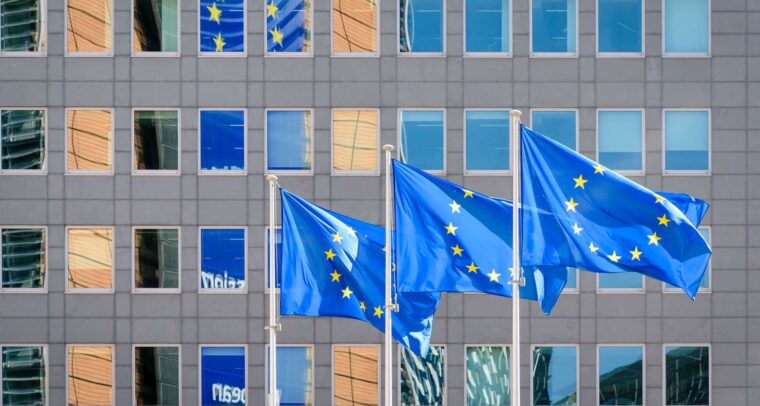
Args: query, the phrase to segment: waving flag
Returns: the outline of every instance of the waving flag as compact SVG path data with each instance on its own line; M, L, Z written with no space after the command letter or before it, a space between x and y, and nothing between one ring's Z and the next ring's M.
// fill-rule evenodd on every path
M267 52L273 53L282 52L311 52L311 5L309 0L266 0L267 46Z
M199 8L200 28L200 53L243 53L245 49L245 0L200 0Z

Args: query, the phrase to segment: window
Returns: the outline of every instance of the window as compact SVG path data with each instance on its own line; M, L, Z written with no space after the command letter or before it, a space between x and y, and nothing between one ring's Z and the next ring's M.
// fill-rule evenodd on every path
M277 347L277 394L279 397L279 404L285 406L314 406L313 384L314 380L313 359L313 347L309 346L293 346L283 345ZM269 361L269 348L267 345L267 364ZM268 382L266 385L267 399L269 395ZM267 383L269 378L267 374Z
M0 172L13 173L44 173L46 166L47 145L46 140L46 109L29 110L15 109L1 109L0 114L0 157L1 163Z
M266 16L266 50L268 55L278 54L311 56L312 52L313 35L312 30L313 1L305 0L259 0L266 2L265 12Z
M711 30L710 15L710 0L663 0L663 42L664 56L703 56L710 56L710 34Z
M2 0L0 4L0 52L8 56L12 55L27 56L33 53L44 57L46 50L46 0Z
M598 376L598 405L644 405L644 347L637 345L599 345L598 350Z
M133 149L133 171L143 174L177 174L179 170L179 110L134 110L133 132L134 142Z
M707 269L700 281L698 292L709 292L711 288L711 258L708 263ZM702 226L697 229L702 236L706 240L710 246L712 245L711 238L711 228L708 226ZM664 282L665 292L682 292L682 289L674 286Z
M379 366L379 347L375 345L334 345L333 350L333 406L380 405Z
M199 173L204 174L245 174L246 154L246 117L245 110L200 110L200 135L199 139L200 163Z
M139 406L180 406L180 389L181 385L180 372L181 361L179 346L138 346L134 346L134 362L133 366L134 376L133 386L135 404Z
M478 406L482 405L499 406L510 406L510 359L509 348L505 346L466 346L466 389L467 405Z
M281 287L281 275L279 267L282 245L282 236L281 227L275 227L275 247L276 267L275 271L276 277L276 291ZM271 285L269 278L269 245L270 241L269 230L269 225L265 229L266 235L265 239L266 243L265 250L265 262L266 268L264 269L267 282L266 292L268 293Z
M246 51L246 9L245 0L200 0L199 9L199 28L200 32L199 39L199 50L201 55L211 55L244 56Z
M247 369L246 346L207 346L201 345L200 350L200 387L201 405L247 405Z
M601 292L607 291L608 293L617 291L628 292L644 292L644 282L642 274L635 272L621 272L619 273L598 273L598 291Z
M378 113L377 109L369 110L352 110L334 109L333 114L332 137L333 174L379 174L378 129Z
M134 237L133 266L133 291L140 292L173 292L178 293L180 284L179 228L135 228L133 232Z
M604 166L613 170L636 174L643 174L644 162L644 137L643 110L599 110L597 114L597 161Z
M377 56L378 44L378 2L374 0L357 0L348 2L341 0L332 0L332 49L333 55L340 56Z
M400 347L400 377L401 381L400 388L400 405L405 406L419 405L434 406L441 406L445 404L445 346L431 346L426 358L422 359L404 347Z
M99 56L109 56L113 54L113 0L66 0L66 55Z
M408 164L427 171L441 173L445 172L445 119L443 110L400 110L399 114L400 120L400 160Z
M564 290L567 291L572 291L569 293L574 293L578 291L578 270L575 268L567 268L567 281Z
M509 0L465 0L465 55L490 54L506 54L510 53L511 21L510 4Z
M708 110L663 110L664 156L664 173L709 173L710 169L710 114Z
M510 170L510 113L506 110L466 110L465 115L465 173L496 173L503 174Z
M535 55L548 54L553 57L565 55L572 56L577 55L577 11L576 0L531 0L531 52Z
M577 151L578 128L577 110L531 110L531 124L533 130L569 148Z
M2 373L0 377L0 405L48 405L47 347L43 345L4 345L0 347L2 367Z
M313 128L311 120L312 110L267 110L266 115L266 142L267 172L310 174L312 170L313 154Z
M97 293L102 292L113 292L113 263L114 255L113 228L77 227L67 228L67 261L66 265L67 279L66 291L71 292Z
M106 406L114 404L114 376L113 345L91 345L67 345L67 382L66 391L69 406L86 406L91 405Z
M401 55L418 54L443 54L445 49L445 0L399 0L399 51Z
M709 346L688 344L686 345L664 345L665 358L664 367L665 371L664 376L665 383L664 402L665 406L678 405L698 406L705 405L710 405L711 389L710 370L711 370Z
M597 0L597 53L601 55L618 56L644 56L643 39L643 17L644 9L643 0Z
M245 228L213 228L201 227L200 232L200 291L222 292L237 291L245 294L247 265L246 254L247 248Z
M561 405L573 406L578 405L578 367L577 346L534 346L532 350L532 405L538 406Z
M7 292L18 292L35 291L44 293L46 288L47 247L46 240L46 229L39 227L5 227L0 230L2 237L2 261L0 265L0 270L2 274L2 283L0 291Z
M67 109L66 114L66 167L67 173L74 173L89 174L102 173L109 174L113 172L113 114L111 110L82 109Z
M132 0L133 10L133 55L179 56L179 23L178 0Z

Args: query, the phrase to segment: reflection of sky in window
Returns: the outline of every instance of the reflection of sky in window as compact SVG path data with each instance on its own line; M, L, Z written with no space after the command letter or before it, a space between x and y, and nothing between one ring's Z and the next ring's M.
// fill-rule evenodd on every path
M312 377L312 347L304 347L292 346L290 347L277 347L277 387L281 406L300 405L311 405ZM270 356L267 351L267 358Z
M401 111L401 157L404 162L424 170L444 170L444 138L443 111L438 110L434 111Z
M710 17L709 0L664 0L664 9L665 51L669 53L697 53L706 54L709 50L709 21Z
M642 170L642 113L638 111L599 111L598 116L598 138L599 160L602 165L614 170Z
M709 121L707 111L666 111L664 118L665 148L665 164L666 170L697 170L705 171L709 169L708 161Z
M577 388L576 351L576 347L537 347L534 351L533 359L534 367L534 377L535 375L536 359L539 354L549 354L551 359L546 376L548 379L547 386L551 404L563 400L576 393Z
M576 4L575 0L532 0L532 52L567 52L571 53L576 51Z
M534 111L532 114L532 124L533 130L574 150L576 149L576 111Z
M467 111L466 116L466 124L467 170L508 170L510 161L509 134L509 111Z
M619 347L612 346L608 347L599 347L599 375L602 376L618 368L629 365L642 360L643 355L641 347Z
M599 52L632 52L637 53L642 51L642 0L599 0L598 5L598 33L597 33Z
M444 0L400 0L400 34L401 48L402 52L443 52L443 14Z
M466 48L467 52L509 52L509 0L466 0L466 8L465 12Z
M608 289L639 289L643 287L643 277L641 274L634 272L623 272L621 273L602 273L598 274L599 278L599 288Z
M298 111L268 111L266 126L268 170L311 170L311 134L310 111L296 110Z

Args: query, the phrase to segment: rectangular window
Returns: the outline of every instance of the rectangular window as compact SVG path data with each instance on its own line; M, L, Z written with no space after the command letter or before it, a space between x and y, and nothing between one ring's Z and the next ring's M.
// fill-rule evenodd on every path
M618 56L644 56L643 39L643 17L644 9L643 0L597 0L597 53L601 55Z
M509 54L510 48L511 21L509 0L465 0L465 55L492 54Z
M487 405L494 406L510 406L510 357L509 348L505 346L466 346L466 388L467 406L474 406Z
M644 404L644 346L624 345L620 346L608 345L599 345L598 350L598 369L597 373L598 391L598 405L633 405L640 406Z
M0 347L2 367L2 373L0 377L0 399L2 405L48 405L47 382L47 347L42 345L5 345Z
M179 56L179 23L178 0L132 0L133 16L133 54L139 55L172 56Z
M665 406L683 405L694 406L710 405L711 385L710 372L711 368L710 357L710 347L702 345L664 345L665 359L664 365L665 395Z
M445 172L445 115L443 110L399 110L400 125L400 160L408 164L427 171L441 173Z
M706 271L700 281L698 292L709 292L711 288L711 260L710 260ZM698 228L699 232L705 240L710 246L712 245L711 238L711 228L708 226L702 226ZM665 292L682 292L682 289L674 286L664 282Z
M200 110L199 115L200 140L199 138L200 164L199 173L204 174L245 174L246 152L246 110Z
M598 110L597 115L597 162L610 169L622 172L637 174L643 173L644 169L644 130L643 111L637 110L626 111L620 110Z
M134 228L133 259L134 267L133 290L141 292L178 292L180 284L179 230L178 228Z
M67 279L66 291L71 292L97 293L102 292L113 292L114 253L113 228L72 227L67 229L67 261L66 265Z
M113 0L66 0L66 55L99 56L108 56L113 54Z
M356 0L347 2L342 0L332 0L332 54L338 56L377 56L378 42L378 2L374 0Z
M548 54L554 57L562 55L572 56L577 54L577 11L576 0L531 0L531 53L536 54Z
M114 405L114 362L112 345L91 345L67 345L67 393L68 405L90 405L107 406Z
M133 171L144 174L176 174L179 169L179 110L135 110L133 126Z
M66 114L66 146L67 150L66 159L66 167L67 173L76 173L87 174L102 173L109 174L113 172L113 114L111 110L82 109L67 109Z
M46 169L46 156L47 149L46 140L47 136L46 127L46 109L29 110L15 109L1 109L0 114L0 172L13 173L43 173Z
M578 406L578 361L577 346L533 346L532 351L532 406L548 406L555 405Z
M494 173L503 174L510 170L510 113L506 110L465 110L465 173L472 174Z
M567 282L565 286L564 290L578 292L578 270L575 268L567 268Z
M244 56L246 51L246 7L245 0L199 0L199 50L201 55L211 55Z
M577 110L540 110L536 109L531 111L531 124L533 130L573 150L577 151L578 128Z
M179 406L181 381L180 376L181 359L179 346L138 346L134 346L134 362L133 366L134 376L133 386L135 403L139 406Z
M282 236L281 227L275 227L275 253L276 261L275 265L276 267L275 271L276 277L276 290L281 287L281 275L279 267L281 255L282 243ZM266 237L265 236L266 243L265 262L266 266L265 270L267 282L267 287L266 289L268 293L271 284L269 278L269 245L270 241L269 230L269 226L265 227Z
M266 50L268 55L280 54L285 55L298 55L311 56L312 52L313 35L312 30L313 1L305 0L259 0L266 2L265 10L266 16Z
M245 293L247 264L246 256L247 248L245 228L222 228L200 227L200 291L215 292L222 292L237 291Z
M333 350L333 406L380 405L379 364L379 347L374 345L334 345Z
M378 113L377 109L369 110L353 110L333 109L332 142L333 174L379 174L379 168L378 161L379 157L378 146Z
M643 292L644 288L644 284L643 275L636 272L622 272L618 273L601 273L597 274L598 280L598 291L606 291L610 292L619 291L639 291Z
M664 148L665 152L664 159L664 173L709 173L710 169L710 114L708 110L663 110L663 128Z
M711 9L710 0L663 0L663 42L664 56L691 56L704 57L710 55L710 40L711 28L710 17Z
M399 51L401 55L418 54L435 54L442 55L445 51L445 0L399 0Z
M277 347L277 394L279 398L279 404L284 406L287 405L314 406L314 370L313 347L309 346L286 345ZM269 361L269 347L267 347L267 365ZM269 395L267 383L267 400ZM269 378L267 374L267 382Z
M200 387L201 405L247 405L247 359L245 346L210 346L200 345Z
M313 152L312 142L313 138L312 110L266 110L266 144L267 172L302 174L307 174L312 172Z
M45 55L46 49L46 0L1 0L0 5L0 52L8 56L12 55L27 56L31 54Z
M427 356L423 360L404 347L399 347L401 376L400 389L400 405L405 406L423 405L430 406L443 406L445 402L445 346L431 346Z
M2 283L0 291L7 292L23 292L28 290L45 292L46 286L46 274L47 258L46 229L39 227L7 227L0 229L2 240L2 260L0 264L0 271L2 275Z

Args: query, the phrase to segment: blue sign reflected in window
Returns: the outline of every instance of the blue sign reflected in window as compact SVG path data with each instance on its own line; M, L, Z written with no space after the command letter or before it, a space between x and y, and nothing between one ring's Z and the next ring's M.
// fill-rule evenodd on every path
M444 39L444 0L399 0L399 28L400 52L405 53L421 52L426 53L443 53Z
M533 130L564 145L570 149L577 150L576 139L577 141L577 115L575 111L570 110L564 111L533 111L531 117Z
M532 52L541 53L576 53L576 0L532 0L532 30L531 34L532 42Z
M473 53L504 53L509 52L510 19L509 12L509 0L466 0L465 20L466 52Z
M246 381L246 360L245 347L239 346L232 347L222 346L217 347L210 346L201 348L201 380L200 384L202 405L206 406L227 405L245 405L247 396Z
M229 228L211 229L200 229L201 237L200 246L201 256L200 267L201 289L244 289L246 285L246 262L245 258L246 252L245 229L239 228L233 229Z
M642 53L642 0L598 0L598 10L597 14L598 22L598 53Z
M230 111L212 110L205 110L200 112L200 151L201 171L222 171L243 170L245 163L245 111L239 110Z
M598 161L603 165L613 170L636 171L643 170L642 148L643 126L643 117L641 111L598 111Z
M509 111L467 111L465 116L466 136L466 171L505 171L510 169L510 122Z
M313 406L312 400L313 396L313 352L311 347L301 346L282 346L277 348L277 387L279 402L279 406Z
M307 110L274 110L266 112L267 169L271 171L298 171L311 170L312 164L312 145L311 112Z
M440 110L403 110L401 114L401 161L423 170L440 171L444 170L444 138L445 134L444 125L444 112Z

